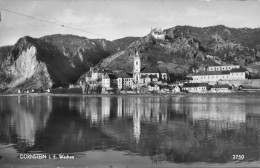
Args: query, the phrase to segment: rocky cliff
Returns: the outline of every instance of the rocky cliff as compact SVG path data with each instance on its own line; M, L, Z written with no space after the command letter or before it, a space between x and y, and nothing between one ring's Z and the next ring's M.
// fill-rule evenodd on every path
M132 44L124 50L108 57L100 62L100 67L107 67L113 69L120 69L128 71L132 71L132 66L133 58L130 54L135 50L139 50L141 54L142 66L154 66L161 62L161 66L167 66L170 73L175 77L184 75L191 71L193 68L200 69L208 65L231 64L238 64L245 67L250 66L250 65L260 61L260 28L255 29L243 28L239 29L231 28L220 25L218 26L214 26L201 28L188 26L177 26L163 31L164 38L157 38L151 33ZM260 69L255 69L258 74Z
M5 88L5 92L12 92L19 89L44 88L66 86L77 81L77 80L84 72L88 71L89 67L97 64L101 60L112 54L122 50L131 43L138 38L133 38L119 39L115 41L108 41L104 39L96 39L92 40L87 38L70 35L52 35L48 36L45 36L41 38L24 37L18 40L16 44L12 46L8 46L0 47L0 88Z

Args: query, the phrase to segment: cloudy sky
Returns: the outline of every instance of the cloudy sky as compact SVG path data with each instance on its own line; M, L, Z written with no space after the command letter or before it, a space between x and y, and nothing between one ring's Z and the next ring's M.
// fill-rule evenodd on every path
M188 25L202 27L217 25L222 24L231 27L239 28L246 27L253 28L260 27L260 0L250 0L246 1L232 0L158 0L145 0L141 1L135 0L48 0L0 0L0 10L1 14L0 29L0 46L13 44L21 37L28 35L34 37L39 37L52 34L73 34L90 38L105 38L109 40L121 38L127 36L144 36L149 33L151 27L169 28L178 25ZM6 10L11 11L38 18L49 21L56 24L48 23L12 13L5 11ZM65 28L66 26L82 30L81 31ZM103 37L87 33L88 32L105 36ZM58 25L64 25L64 27Z

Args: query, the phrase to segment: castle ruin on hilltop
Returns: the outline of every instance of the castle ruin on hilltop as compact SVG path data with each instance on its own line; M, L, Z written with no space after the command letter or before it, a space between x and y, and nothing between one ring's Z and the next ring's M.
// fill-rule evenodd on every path
M165 40L166 32L165 32L160 28L151 28L150 35L154 38L160 40Z

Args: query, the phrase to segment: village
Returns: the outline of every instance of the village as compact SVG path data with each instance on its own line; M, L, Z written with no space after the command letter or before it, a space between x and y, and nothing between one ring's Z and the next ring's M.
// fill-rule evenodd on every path
M247 70L239 65L227 65L209 66L199 70L195 69L184 78L187 80L176 80L172 83L167 67L161 66L160 65L153 67L143 67L142 69L140 56L137 50L133 56L133 68L132 72L126 72L122 70L111 70L107 68L103 68L91 67L89 71L79 80L78 84L72 85L72 84L67 88L45 89L36 89L18 90L17 93L67 93L94 94L165 94L188 93L228 93L243 89L244 85L235 85L230 81L243 81L247 80L248 72Z
M82 86L82 92L85 94L97 93L106 94L111 94L118 93L116 94L157 93L165 94L168 93L226 93L242 89L243 85L239 86L225 84L224 80L225 81L247 80L246 75L247 77L248 72L244 69L238 65L213 66L209 66L200 71L196 70L186 76L187 80L183 81L170 82L170 77L168 72L167 67L155 66L157 67L147 67L141 68L141 61L140 56L138 50L133 57L133 72L128 72L117 70L112 71L108 69L106 69L91 67L89 72L85 76L79 85ZM221 84L218 82L221 81Z

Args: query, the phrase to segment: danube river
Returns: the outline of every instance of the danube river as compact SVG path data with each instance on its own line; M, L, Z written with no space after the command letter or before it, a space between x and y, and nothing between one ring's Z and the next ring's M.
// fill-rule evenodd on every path
M188 95L169 97L132 96L128 97L120 96L96 97L80 96L28 95L0 96L0 167L99 167L103 168L162 167L259 167L260 163L260 97L238 96ZM42 153L50 158L44 159L32 157L36 155L41 157ZM59 158L59 154L71 157Z

